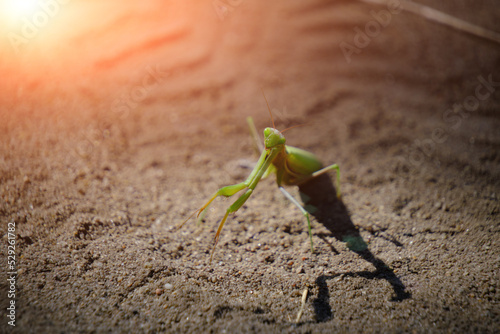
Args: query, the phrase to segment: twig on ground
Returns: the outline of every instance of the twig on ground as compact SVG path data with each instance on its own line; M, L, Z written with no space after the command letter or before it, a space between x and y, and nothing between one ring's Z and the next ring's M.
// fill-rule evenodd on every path
M303 292L301 302L301 307L297 315L296 322L297 323L299 323L301 317L304 310L305 305L307 298L308 292L308 288L306 288Z
M400 0L402 9L408 12L410 12L423 17L427 19L453 28L457 30L465 32L500 44L500 33L472 24L468 22L432 8L413 2L405 0ZM387 0L359 0L363 2L385 6L387 5Z

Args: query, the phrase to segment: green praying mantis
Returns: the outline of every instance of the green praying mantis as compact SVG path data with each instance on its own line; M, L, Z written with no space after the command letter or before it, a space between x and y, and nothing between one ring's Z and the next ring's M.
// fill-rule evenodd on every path
M281 132L275 128L273 117L267 100L263 92L271 118L273 127L268 127L264 129L264 148L261 148L256 128L251 117L247 117L247 122L250 128L254 143L260 152L260 156L254 168L246 180L240 183L223 187L217 190L208 201L208 202L186 219L179 227L180 228L197 213L198 220L202 220L210 204L219 196L230 197L241 191L245 190L243 194L228 208L219 226L214 239L214 243L210 258L211 263L218 243L221 231L229 215L239 210L242 206L252 194L260 180L275 172L278 187L285 197L298 207L307 220L309 236L310 240L312 253L314 253L310 219L309 214L299 202L287 191L283 187L283 185L293 185L297 186L307 181L331 170L336 170L336 183L337 197L341 198L340 185L340 172L338 164L333 164L323 168L322 164L318 158L313 153L291 146L285 145L286 140L283 134L284 130Z

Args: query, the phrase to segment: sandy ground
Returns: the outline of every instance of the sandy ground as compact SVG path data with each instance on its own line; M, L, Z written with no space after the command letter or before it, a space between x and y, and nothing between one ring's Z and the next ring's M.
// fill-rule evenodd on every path
M406 13L351 1L226 1L181 2L145 1L134 3L75 0L59 6L45 25L15 47L4 37L0 67L0 229L2 233L1 333L250 332L431 332L500 332L500 204L500 45ZM261 181L246 204L226 222L211 265L209 259L217 226L233 199L217 199L200 226L192 219L180 230L175 228L222 186L244 181L257 158L244 118L252 115L260 132L271 121L260 88L266 93L278 129L304 124L286 132L287 143L313 152L326 164L340 164L342 200L336 199L333 172L302 186L287 189L311 211L315 252L311 254L306 220L278 190L273 176ZM420 1L464 20L499 32L500 7L493 0L477 2L463 1ZM15 298L6 298L11 287L7 253L9 240L15 240ZM15 300L15 327L9 326L6 308ZM308 292L301 319L296 322L305 288ZM15 239L9 238L8 228L15 226Z

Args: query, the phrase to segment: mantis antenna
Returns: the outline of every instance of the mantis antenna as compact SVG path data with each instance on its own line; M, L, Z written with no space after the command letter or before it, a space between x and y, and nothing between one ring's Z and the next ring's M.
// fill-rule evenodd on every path
M267 105L268 109L269 112L271 117L273 128L275 128L275 126L273 116L270 108L266 97L262 88L261 86L261 90Z
M275 125L272 113L266 97L262 88L261 89L262 93L266 102L271 119L273 128L276 128ZM307 124L299 124L287 128L281 131L280 132L280 133L284 133L284 132L293 128L294 128L306 125Z
M285 129L281 131L280 132L280 133L284 133L286 131L294 128L304 126L308 124L306 123L302 124L300 124L294 125Z

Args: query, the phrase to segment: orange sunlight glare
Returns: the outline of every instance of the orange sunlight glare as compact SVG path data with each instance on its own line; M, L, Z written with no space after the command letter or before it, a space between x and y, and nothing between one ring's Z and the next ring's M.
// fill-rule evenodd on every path
M16 21L22 17L28 15L32 13L37 9L38 5L37 0L3 0L3 9L2 11L4 16L11 21Z
M7 67L11 73L11 81L15 74L25 78L32 77L43 77L48 70L62 75L67 71L62 64L72 57L76 57L74 45L70 45L70 40L82 30L84 23L88 26L93 22L84 10L84 1L70 0L0 0L0 50L2 50L0 60L0 68Z
M64 38L75 31L80 21L75 19L74 11L69 4L70 0L0 0L0 30L2 30L2 43L7 47L3 47L6 51L10 51L15 58L22 55L26 56L32 51L50 52L55 47L61 46L65 44Z

